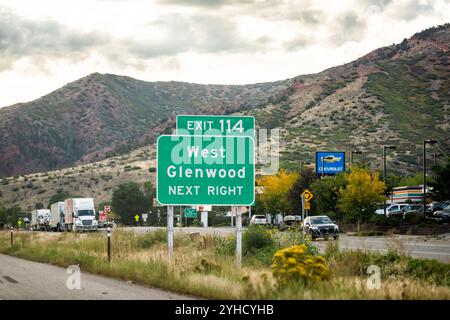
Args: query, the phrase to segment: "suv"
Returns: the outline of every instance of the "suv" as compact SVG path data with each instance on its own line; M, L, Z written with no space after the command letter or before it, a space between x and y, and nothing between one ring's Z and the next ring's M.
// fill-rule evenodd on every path
M401 210L408 204L389 204L391 205L386 204L386 216L388 217L392 217L398 215L403 215L403 213ZM384 215L384 208L382 207L375 211L376 214L380 215Z
M437 211L434 212L433 216L437 218L446 222L450 221L450 205L447 205L444 209Z
M304 218L303 230L304 234L309 234L312 240L321 237L328 239L328 237L333 237L336 241L339 236L339 229L338 225L327 216L312 216Z
M265 216L263 215L253 215L250 221L250 224L255 225L267 225L267 220Z
M404 219L406 216L417 214L423 214L423 205L419 204L410 204L402 208L403 215Z

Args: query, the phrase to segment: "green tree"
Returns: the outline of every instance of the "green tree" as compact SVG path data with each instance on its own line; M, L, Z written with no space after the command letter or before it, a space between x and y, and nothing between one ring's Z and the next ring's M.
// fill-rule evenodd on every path
M313 209L315 213L320 214L324 214L330 216L330 218L335 219L340 221L342 218L342 212L338 206L339 196L339 190L343 188L347 185L347 181L345 178L343 172L334 177L324 177L324 179L319 179L311 184L311 190L314 196L312 201L314 205Z
M6 224L7 224L7 218L6 209L2 203L0 201L0 227L1 227Z
M433 188L434 194L433 198L438 201L450 200L450 156L445 166L436 166L434 169L436 176L436 180L428 184Z
M360 222L374 214L372 209L373 209L377 203L383 202L387 199L384 194L386 189L385 183L379 179L379 174L376 172L370 172L369 170L360 168L353 168L350 173L345 173L344 175L347 185L339 189L339 193L338 208L344 213L349 214L352 218L356 218L358 222L358 232Z
M6 209L7 221L7 223L13 226L17 226L18 219L23 216L21 211L22 211L19 205L13 205L15 206Z
M35 204L35 209L43 209L44 208L44 204L43 204L40 202Z
M144 212L148 212L149 208L144 194L140 188L139 183L131 182L121 184L113 191L112 202L112 210L118 215L119 221L124 224L131 225L135 223L135 219L134 218L136 214L140 214Z
M305 189L309 189L313 182L317 179L317 175L313 171L311 168L308 168L303 170L300 174L297 179L289 190L287 196L287 198L290 203L290 208L292 208L292 211L298 214L302 211L301 200L301 195Z

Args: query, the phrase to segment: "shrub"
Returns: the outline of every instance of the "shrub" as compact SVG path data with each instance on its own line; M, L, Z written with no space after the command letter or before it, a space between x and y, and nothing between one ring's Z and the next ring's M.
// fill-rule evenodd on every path
M270 231L266 227L260 226L250 226L244 234L243 237L243 245L244 253L250 253L255 251L255 249L260 249L273 246L274 243Z
M137 242L138 247L145 249L149 248L158 243L162 243L166 241L166 230L162 229L151 232L150 232L142 236L138 237Z
M272 271L275 278L280 286L284 286L291 282L305 282L303 283L323 281L328 278L330 272L328 267L325 262L325 259L321 256L314 256L307 254L307 248L304 244L293 246L280 250L273 256Z

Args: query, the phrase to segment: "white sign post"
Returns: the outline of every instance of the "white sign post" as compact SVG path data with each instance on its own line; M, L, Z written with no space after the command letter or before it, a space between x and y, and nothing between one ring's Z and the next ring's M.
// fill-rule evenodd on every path
M235 206L236 214L236 264L238 268L241 268L242 254L242 208L241 206L237 206L236 208Z
M167 220L168 240L168 258L170 263L172 262L173 252L173 233L174 231L173 227L174 223L174 207L172 206L168 206L167 209Z

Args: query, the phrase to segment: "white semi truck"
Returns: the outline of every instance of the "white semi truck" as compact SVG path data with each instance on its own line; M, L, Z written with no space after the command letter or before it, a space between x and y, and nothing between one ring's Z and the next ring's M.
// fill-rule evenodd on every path
M65 226L67 231L98 231L98 223L96 219L96 214L94 204L94 200L91 198L74 198L65 200L66 211L65 220Z
M46 209L37 209L32 211L32 217L31 226L33 230L38 231L47 231L51 230L51 214L50 210Z
M61 231L65 230L65 222L66 210L66 206L65 202L59 202L52 204L50 208L51 214L51 228L55 231Z

